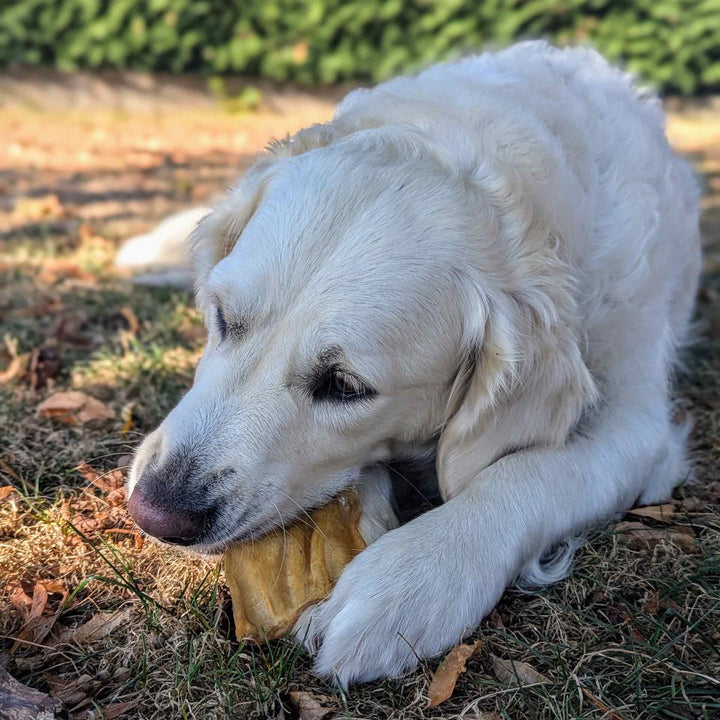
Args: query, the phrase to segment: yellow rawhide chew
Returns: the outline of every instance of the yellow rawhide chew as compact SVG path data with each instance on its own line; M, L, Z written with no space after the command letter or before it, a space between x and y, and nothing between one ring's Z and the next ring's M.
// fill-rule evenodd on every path
M328 595L343 569L366 545L358 529L361 512L357 490L353 489L344 493L327 505L313 511L309 517L301 517L285 529L278 529L261 538L231 547L225 554L225 572L232 599L236 638L258 641L282 637L291 629L305 608L323 599Z

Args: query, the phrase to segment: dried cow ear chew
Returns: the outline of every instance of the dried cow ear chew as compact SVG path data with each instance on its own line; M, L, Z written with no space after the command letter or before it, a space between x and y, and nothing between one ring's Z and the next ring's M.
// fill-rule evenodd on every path
M327 505L313 511L309 517L299 519L288 528L276 530L263 537L231 547L225 554L225 572L232 599L236 638L259 641L282 637L291 629L305 608L327 597L343 569L367 545L358 529L361 513L359 498L356 489L344 493Z

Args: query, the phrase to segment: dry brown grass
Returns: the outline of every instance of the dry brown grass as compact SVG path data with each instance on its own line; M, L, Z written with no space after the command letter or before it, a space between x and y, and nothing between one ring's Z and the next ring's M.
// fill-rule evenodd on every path
M693 445L697 483L676 491L674 522L692 541L681 548L671 542L666 523L642 520L655 534L647 544L612 527L595 533L580 554L571 578L537 595L510 590L477 633L487 643L461 676L453 698L432 710L426 709L428 681L438 661L429 661L408 677L353 689L347 697L312 676L308 659L288 643L276 642L255 649L230 641L226 590L218 563L139 542L124 520L122 504L111 488L92 486L77 468L85 461L103 473L124 465L136 441L162 417L189 383L202 340L202 326L186 294L133 288L112 273L110 261L118 240L175 209L206 200L224 188L268 137L328 115L325 102L316 116L286 117L270 112L244 117L203 110L188 116L165 112L134 117L97 112L54 114L15 110L0 114L0 156L11 158L0 173L0 315L2 333L20 354L51 346L62 362L43 387L37 377L18 377L0 386L0 484L18 488L0 503L0 658L19 680L62 698L69 716L99 718L117 703L130 702L122 718L296 717L289 693L301 689L339 698L339 718L501 717L510 720L545 718L720 718L720 479L720 150L720 118L694 110L672 117L671 138L705 173L706 272L698 308L705 334L688 355L688 374L678 378L679 390L696 423ZM36 406L55 389L79 388L110 404L116 418L101 425L71 427L36 417ZM527 662L550 679L551 683L512 689L495 679L492 656ZM40 625L14 646L24 631L19 592L31 596L37 582L71 594L50 593ZM101 613L127 612L112 633L71 631ZM56 194L58 200L31 205L22 199ZM140 325L133 335L124 308L131 308ZM13 358L0 348L0 373Z

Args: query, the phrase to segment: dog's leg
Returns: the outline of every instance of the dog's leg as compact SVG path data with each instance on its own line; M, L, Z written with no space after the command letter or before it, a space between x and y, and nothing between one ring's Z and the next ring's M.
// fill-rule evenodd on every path
M398 519L394 510L392 482L390 474L386 467L378 465L363 472L362 478L358 485L358 490L361 509L361 515L358 530L368 546L388 531L398 526Z
M476 626L498 601L507 585L549 548L585 528L632 506L645 489L650 471L667 451L670 429L668 407L662 391L654 393L646 386L617 396L623 398L598 410L593 420L559 448L528 449L504 457L481 472L459 495L407 524L383 535L347 566L329 600L316 608L311 617L309 646L321 644L315 669L345 686L352 682L396 675L417 663L417 658L435 655L455 643Z

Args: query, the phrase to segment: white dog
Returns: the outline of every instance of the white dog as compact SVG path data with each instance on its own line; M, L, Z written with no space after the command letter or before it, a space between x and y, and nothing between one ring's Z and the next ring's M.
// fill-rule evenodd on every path
M386 513L382 534L346 568L329 599L304 617L318 672L342 684L395 675L450 646L478 625L514 579L543 585L568 573L575 536L634 505L664 500L686 473L684 446L687 429L671 421L671 378L678 348L686 338L699 272L698 191L690 169L667 145L659 103L638 96L629 80L591 51L527 43L350 93L330 124L309 128L272 147L199 225L192 239L199 303L207 318L208 342L192 389L139 449L130 480L132 515L150 534L203 551L219 550L232 540L253 536L325 501L351 483L363 486L367 513L378 515L389 494L388 460L434 457L442 505L399 527Z

